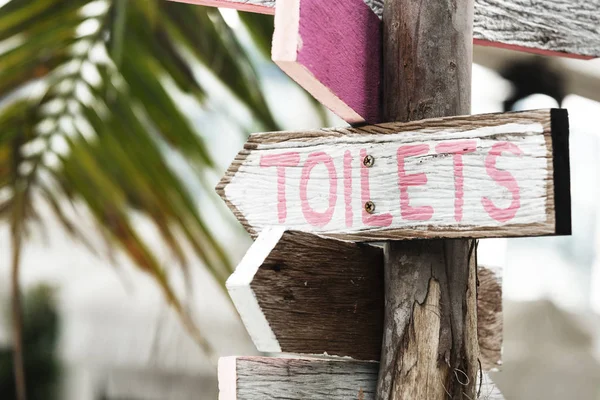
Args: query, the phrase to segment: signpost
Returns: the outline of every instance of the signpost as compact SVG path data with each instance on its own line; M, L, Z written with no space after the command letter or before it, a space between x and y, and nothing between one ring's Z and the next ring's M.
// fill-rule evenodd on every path
M248 231L254 236L267 227L283 226L290 230L309 232L328 237L354 241L392 240L417 238L504 237L570 234L570 219L568 153L568 123L566 110L541 110L519 113L493 114L427 120L409 123L389 123L357 128L325 129L317 131L252 134L216 189Z
M568 146L568 123L566 110L540 110L527 112L439 118L405 123L388 123L356 128L328 129L303 132L277 132L252 135L216 189L251 234L259 237L226 285L257 347L263 351L346 356L358 360L378 360L379 345L383 345L381 368L396 374L397 353L420 359L424 356L395 348L409 324L416 324L415 332L428 335L413 337L419 352L434 350L424 358L433 360L440 347L452 352L456 326L441 328L446 324L458 324L449 317L469 301L467 320L478 333L469 334L484 352L469 361L470 371L453 367L468 379L456 378L458 373L436 378L445 387L464 391L463 382L474 382L479 363L486 369L496 368L501 363L501 293L497 279L487 270L481 269L480 287L476 287L475 272L466 267L475 264L475 243L467 241L406 241L393 244L385 258L379 248L322 238L318 236L350 241L567 234L571 233ZM416 374L410 384L395 383L404 391L393 399L423 398L422 375ZM378 399L385 399L400 388L391 385L378 389ZM460 279L454 267L469 275L463 286L453 287ZM397 310L402 310L404 320L391 316ZM420 373L432 374L431 366L423 366ZM283 234L286 228L304 232ZM402 360L402 365L411 365L411 358ZM475 313L483 317L478 326ZM385 308L382 293L388 296ZM476 388L471 383L468 395Z
M470 110L472 44L480 44L576 58L600 57L600 0L469 0L404 2L391 0L355 0L181 0L189 3L229 7L272 14L277 7L272 59L326 106L354 125L367 121L376 125L300 132L277 132L252 134L216 189L256 241L226 285L259 350L303 354L308 358L225 358L219 364L221 400L288 399L428 400L489 398L502 399L502 395L477 372L499 366L502 340L501 281L498 272L477 266L475 238L571 234L568 134L568 119L566 110L541 110L516 113L465 116ZM383 248L358 242L385 241ZM314 359L308 355L347 357Z
M377 400L396 400L415 399L440 400L449 398L454 400L475 399L479 352L477 340L477 279L476 242L472 240L444 240L446 241L386 242L384 268L385 296L384 336L377 389ZM472 30L473 0L404 2L396 0L386 0L384 11L383 54L383 115L386 121L412 121L427 118L469 114L471 104Z

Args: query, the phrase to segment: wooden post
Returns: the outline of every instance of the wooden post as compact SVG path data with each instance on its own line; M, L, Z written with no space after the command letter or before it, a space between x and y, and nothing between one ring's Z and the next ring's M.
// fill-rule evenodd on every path
M377 400L416 400L475 399L478 364L476 297L476 261L475 242L471 240L421 240L406 242L387 242L385 252L385 314L383 346L377 392ZM470 114L473 29L473 0L385 0L383 16L383 113L385 121L411 121L427 118ZM461 157L459 152L455 157L455 181L461 179ZM419 219L419 205L413 205L416 209L414 217Z

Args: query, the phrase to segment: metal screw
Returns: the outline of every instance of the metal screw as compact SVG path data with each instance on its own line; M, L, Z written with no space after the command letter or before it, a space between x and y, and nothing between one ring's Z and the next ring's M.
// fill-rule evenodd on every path
M367 201L364 207L366 212L370 214L373 214L375 211L375 204L371 201Z
M375 161L374 157L370 155L368 155L364 157L363 161L363 165L369 168L373 166Z

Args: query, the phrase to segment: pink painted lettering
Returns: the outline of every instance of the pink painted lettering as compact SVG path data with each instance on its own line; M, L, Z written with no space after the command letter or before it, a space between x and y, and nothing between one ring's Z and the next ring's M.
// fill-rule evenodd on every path
M344 189L345 211L345 219L346 227L352 227L353 225L352 195L352 157L351 153L348 149L344 155Z
M391 225L392 221L392 215L388 213L377 215L372 215L366 212L363 206L362 211L362 220L364 225L379 227L387 227ZM361 164L361 199L363 204L371 200L370 196L369 175L369 168L362 163ZM360 155L361 160L367 156L367 151L361 148Z
M302 211L307 222L316 227L322 227L328 224L331 220L333 216L337 199L337 177L334 163L332 158L324 152L316 152L309 155L306 162L303 167L301 176L300 187L300 195ZM323 212L319 212L312 209L308 201L307 190L309 180L312 169L320 163L324 164L328 171L330 188L329 189L329 205L327 210Z
M285 186L286 177L285 172L285 167L294 167L298 165L300 160L300 154L297 152L290 152L286 153L261 156L260 163L261 167L277 167L278 182L277 195L278 207L277 205L279 223L285 223L287 215L286 193Z
M427 182L427 177L425 173L411 174L406 174L405 167L405 158L408 157L426 154L429 150L429 147L426 143L421 145L411 145L401 146L397 151L398 179L400 190L400 198L401 214L404 219L414 221L426 221L431 219L434 211L431 206L411 207L408 191L408 187L425 185Z
M464 200L464 192L463 155L475 151L477 147L477 142L474 140L463 140L461 141L449 142L441 143L436 146L436 152L440 154L453 154L454 168L455 198L455 220L458 222L462 221Z
M520 207L520 189L518 183L512 174L506 171L496 169L497 157L504 152L508 152L514 155L522 156L523 152L517 145L509 142L501 142L493 145L485 161L486 170L488 174L495 182L504 187L511 193L513 199L510 205L506 209L496 207L490 199L486 197L482 197L482 203L485 210L492 218L500 222L506 222L513 219Z

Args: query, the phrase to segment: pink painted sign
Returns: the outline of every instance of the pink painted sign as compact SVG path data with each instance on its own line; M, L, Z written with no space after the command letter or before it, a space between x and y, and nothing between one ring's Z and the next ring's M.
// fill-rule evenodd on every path
M379 113L381 78L381 34L381 22L376 14L361 0L278 0L272 51L272 59L279 67L323 104L340 117L350 123L379 122Z
M275 31L273 41L272 58L283 70L325 106L351 124L379 122L381 66L381 20L383 0L179 0L184 2L202 5L230 7L245 11L275 14ZM521 0L482 0L475 2L474 17L474 44L503 48L547 55L587 59L600 57L600 0L554 0L550 2L525 2Z
M256 234L267 228L276 226L349 240L385 240L409 238L523 236L566 234L570 232L569 176L568 167L568 126L566 110L543 110L528 112L457 117L429 120L406 124L394 123L351 129L332 129L304 132L278 132L252 135L218 187L218 191L250 232Z

